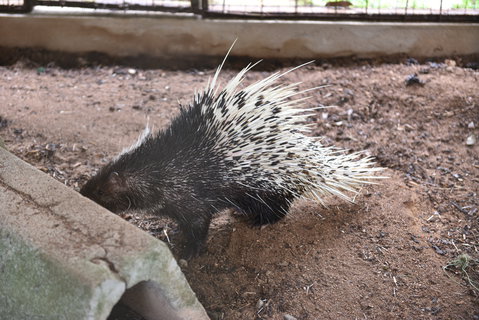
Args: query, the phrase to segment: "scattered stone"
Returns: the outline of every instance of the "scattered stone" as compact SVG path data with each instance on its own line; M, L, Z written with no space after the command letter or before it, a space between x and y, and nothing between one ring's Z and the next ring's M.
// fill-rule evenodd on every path
M476 142L476 138L474 134L472 134L468 136L466 140L466 145L469 146L473 146Z
M441 249L437 246L436 245L432 245L432 246L436 253L438 253L440 255L445 255L446 253L445 251Z
M445 67L445 64L441 63L432 62L428 62L429 66L432 68L441 68Z
M419 65L419 62L414 58L407 58L406 61L406 65Z
M479 70L479 63L477 62L470 62L472 63L468 63L464 66L467 68L469 68L475 70Z
M428 68L421 68L419 71L420 74L428 74L430 73L430 69Z
M473 121L472 121L468 123L468 128L470 129L474 129L475 127L475 125ZM0 119L0 124L1 122L1 117ZM1 123L0 126L1 128Z
M7 119L2 117L1 115L0 118L0 129L3 128L7 127L8 125L8 121Z
M408 86L417 85L424 86L425 82L418 77L417 73L415 73L408 76L405 81L407 87Z
M130 68L127 70L128 74L133 75L135 75L137 72L137 70L132 68Z
M117 68L113 70L113 74L116 75L127 75L128 73L128 71L124 69L120 68Z
M297 320L297 318L293 316L288 314L284 314L283 317L284 320Z
M46 68L44 67L39 67L38 69L37 67L37 71L36 69L38 75L46 73Z
M178 263L181 268L187 268L188 266L188 262L184 259L180 259L179 258Z
M263 299L259 299L257 302L256 307L257 310L259 310L264 307L265 301Z
M222 312L210 311L208 313L209 317L213 320L220 320L224 319L224 314Z
M352 116L353 112L353 108L352 110L351 108L347 110L347 113L348 121L351 121Z
M121 105L117 105L113 106L110 106L109 109L110 112L120 111L121 110L123 106Z
M53 143L48 143L45 147L46 150L49 151L55 152L57 148L58 145Z
M446 59L445 62L446 65L450 67L455 67L456 65L456 61L451 59Z

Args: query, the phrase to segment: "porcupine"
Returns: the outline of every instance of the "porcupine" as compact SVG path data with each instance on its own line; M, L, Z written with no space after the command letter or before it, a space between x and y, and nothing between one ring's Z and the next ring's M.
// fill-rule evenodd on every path
M83 186L81 193L99 204L116 213L131 209L168 216L176 220L186 237L187 244L185 257L196 256L204 246L212 216L216 212L229 207L250 215L256 225L274 223L286 215L293 200L303 196L317 199L322 203L325 195L330 194L352 200L345 192L357 193L360 186L369 181L380 168L374 168L372 158L322 145L319 139L305 135L310 129L305 123L311 109L299 109L305 98L291 99L303 91L297 91L299 83L273 86L284 73L275 73L242 89L238 88L245 75L255 64L247 66L220 91L217 81L226 57L203 92L196 93L192 104L181 108L179 116L174 119L168 128L153 135L147 127L134 145L126 149L104 167Z

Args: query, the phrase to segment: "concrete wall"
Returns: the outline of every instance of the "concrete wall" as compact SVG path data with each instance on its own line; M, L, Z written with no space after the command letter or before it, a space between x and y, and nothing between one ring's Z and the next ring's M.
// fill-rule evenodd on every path
M236 38L239 38L232 54L260 58L311 58L349 56L369 57L400 54L405 54L416 57L426 57L475 54L479 53L479 24L425 23L373 23L349 22L305 21L203 20L190 16L177 17L161 15L148 15L102 14L91 12L86 15L57 13L51 11L39 11L26 15L0 15L0 46L13 47L34 47L71 52L97 51L117 56L135 56L141 54L147 54L156 57L174 57L203 55L212 56L222 56Z

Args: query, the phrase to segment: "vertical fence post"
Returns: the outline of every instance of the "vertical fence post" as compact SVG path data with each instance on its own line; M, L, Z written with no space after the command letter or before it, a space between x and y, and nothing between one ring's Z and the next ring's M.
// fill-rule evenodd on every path
M201 14L207 11L208 11L208 0L190 0L191 5L193 13L197 14Z
M201 8L202 12L207 12L209 9L209 4L208 0L201 0Z
M200 5L199 0L190 0L190 2L193 13L199 13L200 11Z

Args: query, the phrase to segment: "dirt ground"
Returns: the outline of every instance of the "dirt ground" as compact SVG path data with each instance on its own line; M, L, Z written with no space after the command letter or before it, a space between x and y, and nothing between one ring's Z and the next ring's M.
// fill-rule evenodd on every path
M356 151L363 150L375 157L390 178L376 185L365 188L353 204L330 198L327 208L308 200L298 201L287 218L276 224L259 229L252 227L231 210L218 215L211 226L207 252L181 265L194 291L213 319L479 319L479 142L473 140L479 138L479 72L476 64L466 65L460 58L430 62L401 59L394 63L360 60L345 64L316 62L281 78L282 83L301 82L302 89L328 84L332 85L309 93L308 104L313 107L328 106L311 117L315 135L324 137L324 142ZM139 69L126 66L82 66L68 69L59 67L55 62L41 64L20 58L0 68L0 136L10 151L50 175L77 190L94 171L135 140L147 121L156 128L165 128L179 111L178 103L188 104L195 90L204 88L214 68L161 69ZM130 214L124 217L165 241L167 232L174 253L178 254L179 230L170 222ZM261 79L276 71L285 71L288 66L268 67L247 74L246 84ZM220 74L223 84L238 72L237 65L228 67Z

